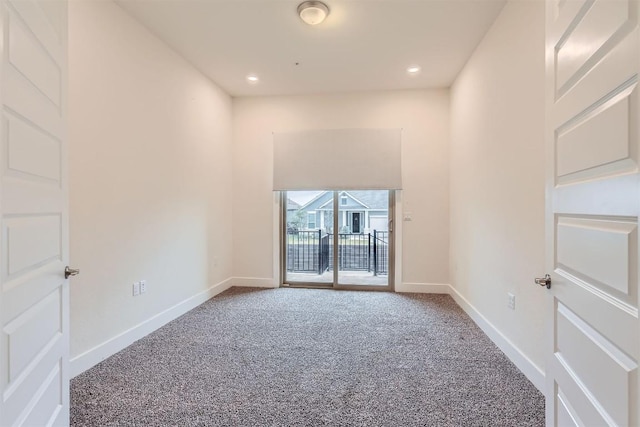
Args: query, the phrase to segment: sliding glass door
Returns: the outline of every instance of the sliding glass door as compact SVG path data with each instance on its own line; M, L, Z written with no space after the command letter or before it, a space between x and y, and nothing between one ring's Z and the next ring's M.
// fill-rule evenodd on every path
M393 193L387 190L354 190L320 191L293 191L283 192L282 205L282 271L283 283L292 286L312 286L371 289L383 290L392 288L393 244L391 237L393 214Z

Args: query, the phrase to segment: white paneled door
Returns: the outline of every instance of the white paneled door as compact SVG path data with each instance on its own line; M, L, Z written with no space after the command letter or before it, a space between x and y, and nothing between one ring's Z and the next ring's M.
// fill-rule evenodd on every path
M29 426L64 425L69 423L68 368L69 307L68 286L64 271L68 258L68 205L66 149L67 14L66 2L55 0L0 0L0 24L2 28L2 58L0 64L0 99L2 106L2 119L0 127L1 152L0 211L1 218L0 279L0 381L1 385L0 426L24 425Z
M549 324L550 324L547 369L547 426L627 426L640 424L638 413L638 370L640 331L638 319L638 217L640 212L639 159L639 119L638 74L640 67L639 0L551 0L547 2L546 58L547 94L547 263L551 273Z

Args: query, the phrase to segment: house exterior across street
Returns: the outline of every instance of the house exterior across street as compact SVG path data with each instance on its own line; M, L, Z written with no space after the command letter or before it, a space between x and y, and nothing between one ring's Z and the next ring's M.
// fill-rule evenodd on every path
M354 190L352 191L340 191L339 196L339 233L362 234L377 231L388 231L388 192L372 190ZM287 224L289 229L304 230L322 230L331 234L333 226L332 214L333 208L333 191L322 191L306 203L301 205L290 197L294 196L289 194L287 208Z

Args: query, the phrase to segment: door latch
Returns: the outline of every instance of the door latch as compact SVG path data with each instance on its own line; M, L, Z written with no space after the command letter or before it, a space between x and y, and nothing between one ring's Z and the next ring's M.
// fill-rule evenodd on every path
M547 274L542 278L535 278L535 283L541 286L546 286L547 290L551 288L551 282L552 284L551 278L549 274Z
M71 268L68 266L66 266L64 271L65 279L67 279L71 276L75 276L79 274L80 270Z

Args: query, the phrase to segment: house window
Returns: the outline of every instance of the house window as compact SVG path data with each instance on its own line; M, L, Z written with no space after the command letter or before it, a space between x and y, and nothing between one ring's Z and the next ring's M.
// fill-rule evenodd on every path
M341 205L347 205L347 196L343 196L345 195L341 196Z
M311 229L315 229L316 227L316 215L315 211L311 211L309 212L308 213L308 226L307 228Z

